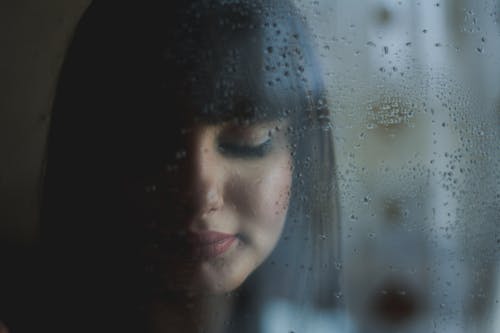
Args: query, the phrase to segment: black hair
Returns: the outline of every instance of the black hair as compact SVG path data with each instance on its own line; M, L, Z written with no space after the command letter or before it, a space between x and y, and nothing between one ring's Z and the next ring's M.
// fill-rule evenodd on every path
M87 327L93 323L108 323L101 330L118 331L117 319L127 313L123 304L139 304L144 291L136 287L149 282L135 269L142 264L138 249L145 235L138 233L128 206L129 200L122 182L133 174L153 174L169 163L174 163L179 141L175 130L188 122L255 121L284 118L291 120L288 134L294 165L292 192L285 230L274 256L295 252L289 268L306 271L294 283L303 287L286 286L298 291L294 297L317 296L316 290L331 289L337 282L331 281L338 252L337 209L335 195L335 169L329 112L319 64L304 19L295 7L287 1L250 0L96 1L91 4L78 25L64 62L58 83L48 140L46 171L44 175L41 220L41 239L48 272L48 290L60 306L45 314L49 322L57 324L61 330L75 331L74 326ZM268 263L260 271L262 277L281 274L283 269ZM268 288L257 296L259 302L272 288ZM328 296L320 301L326 304L333 298ZM132 321L124 324L129 330L134 326ZM89 322L81 326L83 317L89 318ZM282 297L287 291L275 289Z

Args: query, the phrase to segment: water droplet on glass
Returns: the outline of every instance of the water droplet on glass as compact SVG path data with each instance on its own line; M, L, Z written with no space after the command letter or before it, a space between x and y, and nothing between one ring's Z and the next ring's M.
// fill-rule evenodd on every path
M180 150L182 151L178 151L176 154L176 159L181 159L186 157L186 152L185 150Z
M146 185L144 188L145 192L147 193L151 193L156 191L157 189L156 185L152 184L153 185Z

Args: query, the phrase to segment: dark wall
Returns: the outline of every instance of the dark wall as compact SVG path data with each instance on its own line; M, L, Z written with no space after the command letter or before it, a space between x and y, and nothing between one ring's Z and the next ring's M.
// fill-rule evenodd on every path
M89 1L85 0L0 0L0 321L5 321L14 333L24 331L21 327L27 325L29 321L26 315L34 299L32 293L39 269L36 264L36 251L33 246L37 242L38 219L38 196L46 136L50 120L51 103L57 77L67 44L78 18Z
M80 14L87 4L88 0L0 0L0 164L0 241L29 243L36 238L37 221L38 188L40 181L41 166L47 130L49 123L52 97L59 68L64 55L65 47Z

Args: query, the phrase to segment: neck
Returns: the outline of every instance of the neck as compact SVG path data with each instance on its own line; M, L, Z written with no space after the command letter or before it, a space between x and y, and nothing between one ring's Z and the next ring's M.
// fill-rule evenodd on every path
M208 333L223 332L225 324L229 319L234 301L233 296L223 295L172 295L159 300L154 301L151 305L148 317L152 333L179 332L193 333L201 332Z

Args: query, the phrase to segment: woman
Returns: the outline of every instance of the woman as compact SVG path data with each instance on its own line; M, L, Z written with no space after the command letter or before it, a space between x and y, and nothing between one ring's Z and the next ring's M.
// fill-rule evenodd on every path
M178 1L164 2L98 1L91 5L79 24L65 59L58 86L49 138L42 211L42 242L49 274L43 301L49 296L57 306L44 312L42 317L51 330L68 332L87 331L216 332L251 329L253 309L274 292L290 298L313 294L313 284L326 295L322 277L331 277L336 253L334 205L332 183L334 174L332 141L320 72L303 20L294 7L286 1ZM261 265L276 246L275 258L292 258L283 266ZM288 283L272 284L285 267L293 278Z

